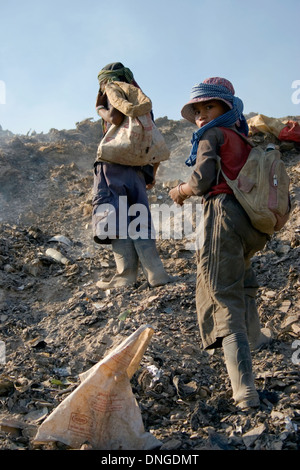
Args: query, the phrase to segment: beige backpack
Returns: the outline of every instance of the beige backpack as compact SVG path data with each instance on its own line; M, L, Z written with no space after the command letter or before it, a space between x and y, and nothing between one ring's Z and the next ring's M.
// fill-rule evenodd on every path
M248 215L254 227L261 232L271 235L282 228L288 220L291 208L289 190L289 180L284 163L281 159L281 153L271 145L265 150L259 146L253 147L249 154L248 158L235 180L230 180L220 168L227 183L233 191L235 196Z

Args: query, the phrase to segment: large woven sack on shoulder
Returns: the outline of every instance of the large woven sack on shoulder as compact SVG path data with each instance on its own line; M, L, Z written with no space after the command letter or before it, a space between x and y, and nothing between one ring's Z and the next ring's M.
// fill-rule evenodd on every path
M222 170L222 173L227 183L232 189L236 198L247 213L254 227L261 232L271 235L276 231L280 230L288 220L290 211L289 180L284 163L281 159L281 154L277 149L266 151L259 146L252 148L245 164L240 171L238 177L234 180L230 180Z
M152 120L150 112L142 116L136 117L126 116L120 126L112 125L101 141L98 148L97 155L97 161L102 161L131 166L143 166L148 164L152 164L166 160L170 157L170 152L167 147L164 138L155 124Z
M146 96L141 89L131 84L125 82L113 81L115 82L110 82L106 85L105 90L108 100L112 106L127 116L134 117L145 115L147 113L151 112L152 108L152 103L149 97Z

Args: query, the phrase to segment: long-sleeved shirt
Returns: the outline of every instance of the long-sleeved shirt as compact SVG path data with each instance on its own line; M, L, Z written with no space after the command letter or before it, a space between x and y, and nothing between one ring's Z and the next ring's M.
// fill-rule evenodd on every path
M252 146L247 142L245 137L240 135L232 128L224 128L214 127L205 132L199 142L196 164L188 182L194 194L196 195L208 197L221 193L225 193L232 194L232 190L230 189L221 173L218 175L218 155L221 159L221 164L223 172L231 179L235 179L246 161Z

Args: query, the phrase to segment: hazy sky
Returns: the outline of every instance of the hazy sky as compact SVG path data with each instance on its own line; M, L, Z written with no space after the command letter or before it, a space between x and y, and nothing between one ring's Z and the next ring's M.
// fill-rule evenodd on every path
M98 87L97 74L102 67L110 62L121 61L132 70L143 91L152 99L155 117L167 116L171 119L181 119L180 110L188 100L192 86L210 76L222 76L232 81L237 95L244 101L244 113L256 112L275 117L300 115L300 105L292 101L293 91L292 84L300 81L300 30L299 26L300 10L300 0L154 0L146 2L139 0L117 0L106 2L102 0L9 0L0 0L0 126L15 133L25 134L30 130L47 133L50 128L63 129L72 129L78 121L88 118L98 119L94 108Z

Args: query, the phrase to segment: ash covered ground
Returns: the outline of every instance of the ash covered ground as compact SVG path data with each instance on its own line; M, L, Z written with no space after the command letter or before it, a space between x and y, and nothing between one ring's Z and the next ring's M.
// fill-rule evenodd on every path
M195 254L188 239L158 239L157 245L167 271L178 278L177 282L150 290L141 271L136 287L115 289L106 293L97 289L95 283L99 278L112 277L115 267L111 248L93 244L91 229L91 207L93 176L93 163L101 133L100 124L88 119L76 125L76 129L59 131L53 128L48 134L15 135L0 129L0 339L5 347L5 358L0 365L0 450L66 449L62 443L34 446L33 439L39 425L80 384L79 375L101 360L109 351L145 323L156 329L141 364L131 381L133 392L140 408L145 428L162 442L161 450L298 450L300 415L299 382L300 346L299 335L299 146L292 142L280 142L272 135L259 133L253 137L255 142L264 145L271 141L279 146L290 176L293 211L289 221L252 260L260 285L257 301L263 326L269 326L276 335L271 345L252 355L256 384L261 396L261 408L255 412L237 412L231 398L231 391L221 351L209 354L202 350L197 324L195 302L196 263ZM149 192L150 204L171 203L167 189L177 181L186 179L190 170L183 164L189 152L192 127L184 122L161 118L156 121L171 150L171 159L160 166L156 186ZM58 261L48 254L54 249L68 261Z

